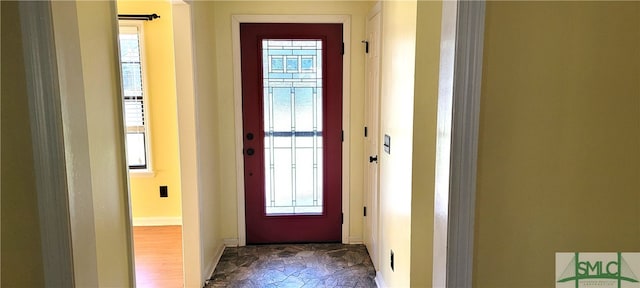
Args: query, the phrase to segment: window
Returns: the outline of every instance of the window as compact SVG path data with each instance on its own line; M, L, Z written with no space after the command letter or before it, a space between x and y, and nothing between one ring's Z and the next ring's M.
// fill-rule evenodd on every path
M280 216L284 214L322 214L324 209L323 194L323 129L322 124L323 102L322 98L323 80L322 68L323 42L319 39L262 39L263 70L264 124L265 202L266 216Z
M125 120L127 159L129 169L144 170L150 170L149 143L147 108L147 94L145 90L143 55L143 48L142 25L137 23L125 24L121 21L119 38L120 46L120 58L122 74L123 97Z

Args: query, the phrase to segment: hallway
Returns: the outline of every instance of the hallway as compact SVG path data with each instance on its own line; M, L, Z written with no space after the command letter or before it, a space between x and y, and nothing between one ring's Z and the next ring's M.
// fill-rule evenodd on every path
M334 243L336 244L297 244L248 246L233 248L226 248L213 274L206 287L376 287L375 280L375 271L368 253L364 245L347 245Z

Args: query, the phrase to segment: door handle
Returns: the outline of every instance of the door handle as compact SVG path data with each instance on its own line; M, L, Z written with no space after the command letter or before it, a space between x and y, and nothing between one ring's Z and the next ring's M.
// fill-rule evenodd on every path
M370 156L369 158L369 162L371 163L376 162L377 164L378 159L377 155L375 156Z
M250 156L254 155L255 151L253 148L249 148L246 150L246 154L249 156Z

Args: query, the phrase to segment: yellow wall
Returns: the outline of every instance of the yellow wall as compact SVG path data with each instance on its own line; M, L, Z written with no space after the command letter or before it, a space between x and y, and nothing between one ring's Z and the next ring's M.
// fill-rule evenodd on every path
M436 148L436 119L438 104L438 98L442 9L442 3L438 1L418 1L417 12L415 78L415 87L413 125L413 154L411 214L411 266L410 281L412 287L427 287L432 286L434 222L434 207Z
M178 137L174 52L173 24L171 2L166 0L142 1L118 0L118 14L158 14L161 18L150 21L143 21L145 57L145 65L148 94L148 120L151 138L150 147L153 176L139 175L134 172L130 174L131 195L132 209L134 219L154 217L181 217L181 194ZM159 197L159 186L168 186L168 198Z
M231 14L344 14L351 15L351 76L350 121L343 123L351 128L350 147L350 205L351 215L350 220L350 238L362 240L362 219L363 167L363 137L362 133L364 117L364 50L360 41L364 39L366 18L371 4L366 1L342 1L338 2L324 1L293 1L283 2L267 1L263 2L237 1L215 1L212 8L215 20L215 39L217 62L217 82L225 85L218 85L216 92L217 98L216 109L218 116L216 131L218 135L219 154L217 160L220 166L226 169L219 169L220 177L219 189L222 193L219 207L224 218L221 232L223 238L238 238L237 223L236 162L235 154L230 152L236 151L235 144L236 135L234 107L233 75L231 27Z
M1 27L2 57L1 82L3 83L1 93L1 131L2 135L1 156L1 188L2 193L1 224L2 241L1 245L2 287L44 287L44 276L40 238L40 233L33 161L29 116L28 100L22 49L20 21L17 2L1 1L2 22Z
M391 135L391 155L381 151L380 164L380 234L381 244L379 269L386 284L391 287L409 287L410 283L412 204L412 173L413 118L416 34L417 8L417 1L384 1L382 7L382 46L381 69L381 112L380 125L381 138L386 134ZM395 266L394 271L390 270L390 250L394 250Z
M474 287L551 287L555 281L554 254L560 251L640 251L640 4L636 2L488 2L487 7L480 123L474 269Z

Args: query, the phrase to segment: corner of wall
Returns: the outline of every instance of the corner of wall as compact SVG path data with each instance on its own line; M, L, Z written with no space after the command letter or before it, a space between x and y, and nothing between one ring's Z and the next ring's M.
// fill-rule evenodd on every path
M436 145L438 133L436 126L438 110L438 95L440 64L440 50L442 7L442 2L418 1L417 7L416 50L421 52L416 54L414 110L413 127L412 183L411 236L411 267L410 280L411 286L423 287L432 286L433 270L434 207L436 166Z
M217 245L216 246L215 253L214 257L212 257L207 261L205 261L204 270L203 269L204 276L203 274L203 279L205 279L205 283L207 283L209 279L213 276L213 273L223 254L226 247L225 243L226 242L222 241Z
M377 271L375 279L374 278L377 287L380 288L386 288L388 287L385 282L383 278L383 276L381 272L379 271Z

